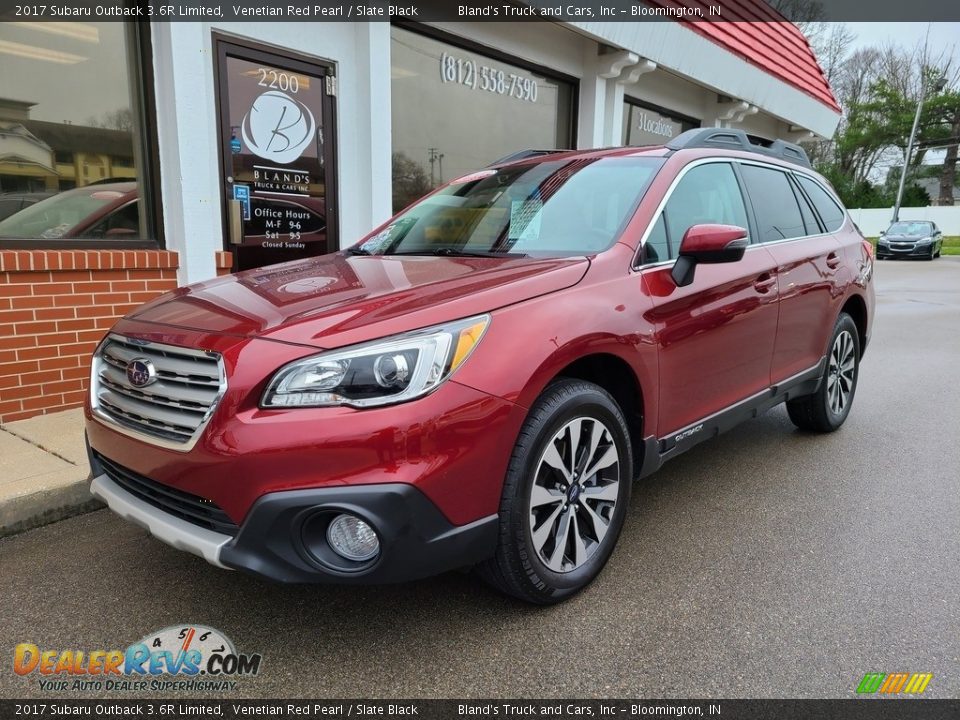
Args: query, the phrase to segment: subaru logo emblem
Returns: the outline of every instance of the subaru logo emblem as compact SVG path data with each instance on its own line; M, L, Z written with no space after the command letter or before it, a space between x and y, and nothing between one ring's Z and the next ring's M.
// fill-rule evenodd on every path
M138 388L146 387L156 381L157 377L156 368L150 360L143 358L135 358L128 363L126 367L126 377L131 386Z

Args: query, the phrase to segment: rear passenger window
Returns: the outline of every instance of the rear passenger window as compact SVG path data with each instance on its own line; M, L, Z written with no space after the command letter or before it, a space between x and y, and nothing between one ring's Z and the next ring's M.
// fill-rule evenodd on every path
M845 217L845 212L819 184L809 178L797 175L797 178L801 186L807 194L816 209L828 232L837 231L843 224Z
M762 243L801 237L807 234L799 206L796 197L785 172L764 167L744 164L741 168L742 175L752 202L757 221L758 241Z
M816 219L815 215L808 200L799 189L794 185L793 189L800 208L807 235L821 234L822 230Z
M725 224L748 228L748 220L742 195L732 167L727 163L708 163L693 168L684 175L673 191L661 215L648 238L645 256L646 262L657 262L652 258L654 251L659 261L677 257L680 244L685 233L691 226L699 224Z

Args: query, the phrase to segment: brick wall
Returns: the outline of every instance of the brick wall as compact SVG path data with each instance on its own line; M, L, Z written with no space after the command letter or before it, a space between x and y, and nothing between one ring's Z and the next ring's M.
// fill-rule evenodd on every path
M216 270L217 276L220 277L230 274L233 263L233 253L226 251L217 251L215 256Z
M7 422L82 405L88 384L90 356L101 338L117 319L139 305L177 286L178 254L166 251L122 250L48 250L44 251L0 250L0 422Z

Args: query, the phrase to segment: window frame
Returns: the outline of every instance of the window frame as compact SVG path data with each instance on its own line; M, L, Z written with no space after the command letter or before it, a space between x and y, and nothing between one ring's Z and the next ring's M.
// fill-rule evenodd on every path
M138 199L141 203L141 222L151 237L134 240L107 240L100 238L63 238L55 239L33 238L0 238L0 249L35 250L111 250L134 249L165 250L165 239L162 220L163 216L160 191L159 152L156 125L146 123L144 119L157 116L154 86L152 40L148 23L125 21L123 25L126 38L126 55L128 63L132 106L139 126L134 133L133 157L135 162L139 159Z
M828 187L810 175L794 171L793 173L795 182L797 187L807 201L818 220L822 230L822 234L830 234L841 231L850 218L849 213L845 206ZM808 180L821 189L827 196L841 211L843 215L843 220L840 226L835 230L829 230L826 222L813 200L800 181L800 177Z
M652 268L660 268L672 265L676 262L675 258L644 264L643 260L644 248L655 225L678 184L689 170L704 164L722 162L731 164L735 173L746 208L748 219L748 252L755 247L763 247L782 243L795 242L830 235L841 231L851 219L849 213L843 204L825 184L812 175L799 169L761 161L748 158L718 155L713 157L696 159L682 167L665 192L642 233L631 263L631 271L642 272ZM753 208L753 203L740 172L740 166L747 164L783 171L787 174L792 186L804 192L802 187L796 177L804 177L822 188L844 213L844 223L836 231L828 231L814 204L808 200L809 205L823 232L764 243L753 242L758 233Z
M755 227L751 204L745 190L737 165L738 158L719 156L694 160L681 168L662 197L643 232L631 263L631 270L640 272L652 268L661 267L675 263L678 258L671 258L651 263L644 264L643 260L644 248L652 231L677 187L690 170L707 164L722 163L730 165L738 186L747 216L749 249L754 246L752 239L755 234ZM670 237L668 223L665 218L664 224L669 245Z
M737 160L743 164L760 167L767 170L778 171L784 175L792 196L795 201L803 230L803 234L775 240L765 241L760 237L759 224L754 199L750 193L746 180L742 178L742 189L750 207L750 211L757 230L755 240L751 240L751 245L766 246L778 243L795 241L823 234L822 232L806 234L806 223L801 206L801 198L797 196L797 184L791 177L792 173L790 169L764 163ZM819 227L823 227L822 221L814 210L814 217ZM808 207L813 211L812 203L808 203Z

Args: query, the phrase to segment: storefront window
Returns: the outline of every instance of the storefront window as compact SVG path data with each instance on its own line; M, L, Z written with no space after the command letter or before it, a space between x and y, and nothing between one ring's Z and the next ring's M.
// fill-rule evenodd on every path
M645 145L662 145L686 130L700 127L700 122L693 118L675 114L628 98L624 103L622 140L624 145L640 146Z
M100 240L107 244L122 241L141 241L154 237L143 210L144 178L137 63L135 31L130 24L111 22L28 22L0 22L0 175L0 241L42 241Z
M573 87L572 83L394 26L391 53L393 161L393 207L396 212L440 184L483 167L504 156L525 149L572 148L572 115Z

